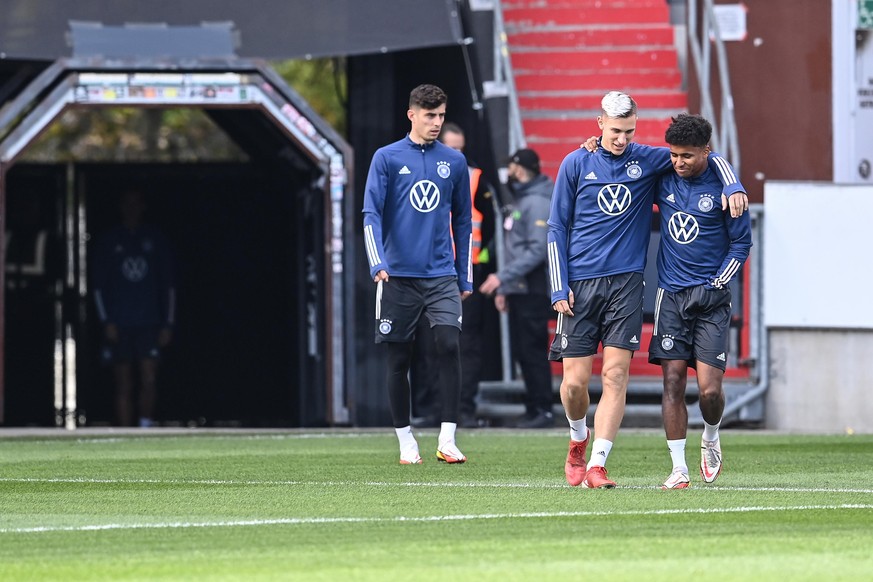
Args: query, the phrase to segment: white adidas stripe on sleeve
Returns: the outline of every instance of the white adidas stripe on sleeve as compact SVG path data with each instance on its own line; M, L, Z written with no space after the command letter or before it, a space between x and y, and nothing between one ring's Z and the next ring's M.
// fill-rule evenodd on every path
M373 229L372 225L366 225L364 230L365 242L365 246L369 261L370 267L380 264L382 262L380 258L377 250L373 233Z

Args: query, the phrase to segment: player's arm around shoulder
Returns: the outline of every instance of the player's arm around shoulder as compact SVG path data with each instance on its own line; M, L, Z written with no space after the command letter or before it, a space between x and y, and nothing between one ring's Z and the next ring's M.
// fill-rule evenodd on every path
M748 197L744 188L739 181L736 173L729 161L719 154L715 152L711 152L707 159L708 166L715 174L721 182L723 189L721 198L723 210L730 210L731 216L735 218L741 216L744 212L748 210Z

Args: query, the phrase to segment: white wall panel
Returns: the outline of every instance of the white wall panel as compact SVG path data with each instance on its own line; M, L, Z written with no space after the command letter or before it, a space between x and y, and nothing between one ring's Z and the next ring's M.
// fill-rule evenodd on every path
M767 327L791 327L873 329L873 186L802 182L769 182L765 184L764 227L764 263L763 268L764 322Z

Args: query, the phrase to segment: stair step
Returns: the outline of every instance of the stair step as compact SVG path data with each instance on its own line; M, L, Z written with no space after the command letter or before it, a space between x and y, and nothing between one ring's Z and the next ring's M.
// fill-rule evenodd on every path
M572 73L559 74L555 73L540 74L524 71L515 70L515 83L517 91L581 91L602 88L604 94L610 90L623 90L633 95L634 89L667 89L676 90L682 87L682 77L678 68L671 70L625 70L600 72L596 74Z
M596 124L591 124L586 126L589 130L588 135L583 138L575 139L566 138L547 142L543 142L532 139L527 140L527 146L535 150L541 158L541 166L551 163L557 167L566 155L579 148L581 143L586 139L592 135L599 135ZM662 146L666 145L663 140L663 131L659 136L654 134L638 136L634 140L635 142L650 145Z
M583 26L567 27L544 27L525 32L519 32L508 35L508 42L512 52L518 48L531 47L575 48L613 46L620 42L622 46L647 46L674 47L674 29L667 24L651 26L638 25L623 27L587 27Z
M518 96L520 108L526 111L577 111L584 110L599 111L602 98L607 91L586 92L520 92ZM680 91L671 91L653 92L635 91L631 95L637 103L640 110L659 109L686 111L688 107L687 102L687 94Z
M584 139L595 133L599 133L595 117L558 118L526 118L522 120L525 133L529 142L533 140ZM659 135L663 138L663 134L670 122L670 118L650 119L638 119L636 127L637 137Z
M503 11L504 20L507 30L517 31L527 27L549 25L607 24L640 24L660 22L665 24L670 21L669 8L666 1L650 3L625 3L613 2L594 4L584 4L576 6L545 4L541 6L516 7L504 4Z
M511 62L514 70L519 71L557 72L584 71L596 72L628 69L662 69L672 71L678 68L677 52L673 49L644 50L623 48L611 50L577 50L557 51L553 50L513 51L511 55Z
M510 10L526 8L578 8L583 6L590 7L597 7L604 4L604 0L504 0L500 3L504 10ZM666 0L608 0L611 6L632 9L650 6L660 6L664 4Z
M660 0L510 0L502 2L511 60L527 144L539 153L543 172L554 178L563 158L591 135L600 134L596 121L603 95L609 90L623 90L634 96L644 117L638 120L634 142L664 146L663 136L672 116L688 108L675 40L675 29L670 23L669 1ZM640 358L634 373L652 374L644 357Z
M540 168L543 173L555 179L558 173L561 163L566 155L580 147L581 140L560 143L556 142L545 144L533 141L529 141L527 145L537 151L541 156ZM659 136L644 136L634 139L634 143L662 147L666 146L663 140L663 134ZM636 367L648 367L647 363L641 354L639 361L635 358L632 363L632 372L637 373L643 373ZM592 132L592 136L597 134Z
M591 135L600 135L596 123L579 124L579 132L584 134L586 129L590 130L586 135L575 138L562 138L544 139L530 136L527 140L527 146L537 151L541 160L541 171L553 179L557 176L560 165L566 155L579 148L581 143ZM666 124L662 130L652 133L642 133L635 136L634 142L654 146L667 146L663 138ZM632 372L636 374L644 374L649 365L642 354L632 360ZM553 373L557 373L553 368Z

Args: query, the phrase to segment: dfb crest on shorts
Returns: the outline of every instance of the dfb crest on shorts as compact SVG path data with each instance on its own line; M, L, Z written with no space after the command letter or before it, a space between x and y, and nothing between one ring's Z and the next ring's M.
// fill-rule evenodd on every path
M392 321L387 319L381 319L378 328L380 333L384 335L388 335L392 330Z
M424 213L428 213L439 207L440 197L440 191L437 185L433 182L429 180L420 180L413 185L410 191L409 198L412 205L417 211Z
M451 175L451 171L449 162L443 161L439 161L437 164L437 173L441 178L446 179Z
M561 338L561 349L563 350L567 348L568 344L568 339L567 335L562 335Z
M661 341L661 347L666 351L671 350L674 346L674 341L672 336L664 336Z

